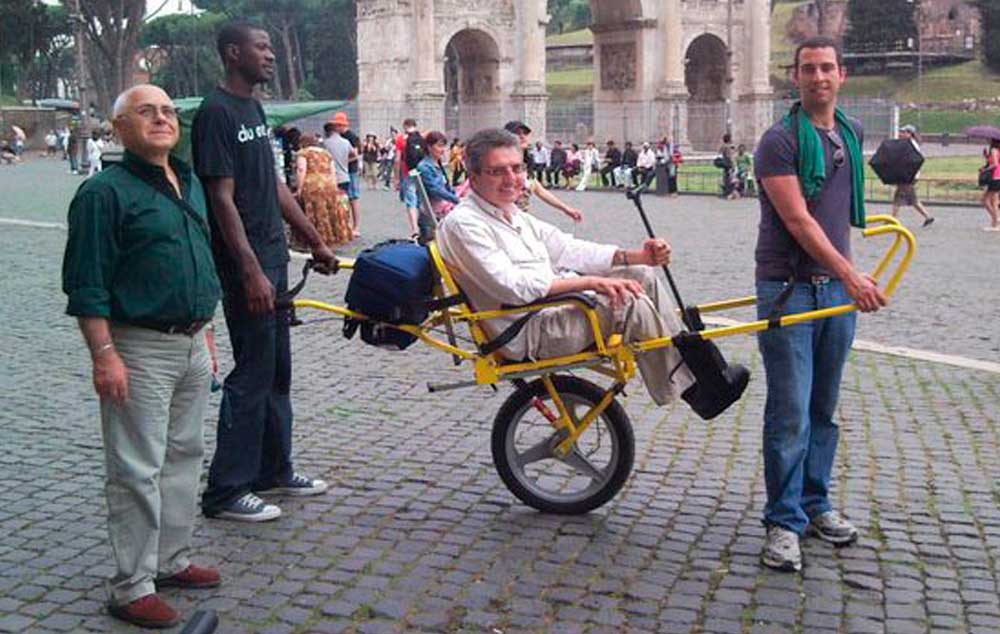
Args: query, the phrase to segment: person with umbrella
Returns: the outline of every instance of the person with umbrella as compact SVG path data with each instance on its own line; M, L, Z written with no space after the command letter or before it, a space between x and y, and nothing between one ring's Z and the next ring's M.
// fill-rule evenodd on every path
M980 169L979 178L980 185L985 187L982 202L984 208L990 218L990 225L983 227L983 231L1000 231L1000 128L987 125L980 125L966 128L964 133L969 137L983 138L989 141L989 146L982 152L986 161L986 165Z
M923 228L931 225L936 219L928 213L925 207L918 199L915 184L919 175L919 171L909 183L897 183L892 203L892 217L898 217L900 206L912 206L923 218ZM919 139L915 125L905 125L900 128L901 139L909 142L914 150L922 157L922 153L919 144Z
M986 185L982 201L983 206L990 218L990 224L982 229L986 231L1000 231L1000 139L992 138L988 148L983 151L987 162L986 169L989 174L989 179Z

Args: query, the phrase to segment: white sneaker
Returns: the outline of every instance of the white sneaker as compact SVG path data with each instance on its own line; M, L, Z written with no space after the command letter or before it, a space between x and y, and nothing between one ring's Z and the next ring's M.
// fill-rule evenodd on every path
M278 519L282 513L278 506L266 503L253 493L247 493L232 502L224 508L211 516L216 518L247 522L260 522Z
M816 536L825 541L837 546L847 545L856 541L859 535L858 530L847 520L836 511L832 510L812 518L806 530L807 534Z
M799 572L803 566L798 534L777 525L772 525L767 528L767 534L760 561L766 566L778 570Z

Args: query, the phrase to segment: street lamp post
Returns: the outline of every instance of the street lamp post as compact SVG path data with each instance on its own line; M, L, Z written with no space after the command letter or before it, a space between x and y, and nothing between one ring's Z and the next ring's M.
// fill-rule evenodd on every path
M78 94L80 105L80 123L77 129L77 151L83 156L80 162L81 174L89 165L89 160L85 148L87 139L90 133L90 125L86 67L84 50L85 30L85 20L81 10L81 0L74 0L71 18L75 27L74 31L77 73L78 81Z
M726 37L727 37L726 48L726 72L725 79L726 85L725 89L726 91L724 104L725 130L727 134L732 135L732 95L734 79L732 74L733 54L733 0L727 0Z

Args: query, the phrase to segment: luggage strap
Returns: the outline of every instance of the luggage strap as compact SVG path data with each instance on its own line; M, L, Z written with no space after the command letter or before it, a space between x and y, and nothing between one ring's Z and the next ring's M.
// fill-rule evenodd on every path
M767 327L768 330L780 328L780 320L783 314L784 308L794 289L794 280L790 279L777 297L775 303L767 317L768 326Z
M528 322L538 312L530 312L518 318L496 337L490 341L479 346L480 354L489 355L504 347L517 336ZM596 308L597 302L594 298L582 293L565 293L542 298L521 306L504 305L500 308L507 309L525 308L543 304L548 304L567 300L582 304L581 308Z

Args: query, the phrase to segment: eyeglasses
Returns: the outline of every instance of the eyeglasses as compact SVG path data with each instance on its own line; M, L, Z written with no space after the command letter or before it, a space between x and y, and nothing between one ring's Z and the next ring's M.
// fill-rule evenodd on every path
M141 117L149 121L155 120L158 114L164 118L173 120L177 119L179 110L171 105L156 106L151 104L146 104L135 109L135 113Z
M481 169L482 173L492 177L501 177L511 173L516 176L525 172L525 165L522 163L508 166L486 167Z
M826 135L830 142L834 146L833 159L833 165L834 169L838 169L845 163L846 157L844 147L844 143L838 132L835 130L827 130Z

